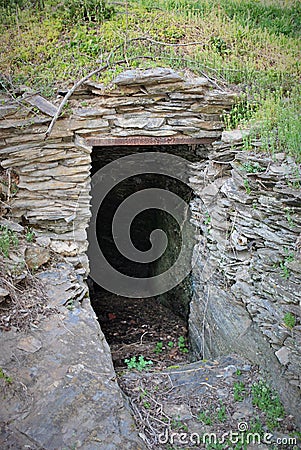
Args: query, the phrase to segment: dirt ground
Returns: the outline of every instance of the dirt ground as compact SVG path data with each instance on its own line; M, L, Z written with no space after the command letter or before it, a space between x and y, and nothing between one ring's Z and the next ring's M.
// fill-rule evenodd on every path
M128 367L124 360L141 356L148 361L152 361L151 367L159 370L172 365L189 361L189 350L187 342L187 327L185 321L160 303L158 299L153 298L139 299L127 298L111 294L98 289L92 299L92 303L102 329L110 346L116 372Z

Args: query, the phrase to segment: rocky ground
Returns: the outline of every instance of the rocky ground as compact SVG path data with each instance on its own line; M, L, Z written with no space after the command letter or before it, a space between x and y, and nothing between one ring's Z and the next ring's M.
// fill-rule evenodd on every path
M166 450L179 449L183 450L190 449L295 449L300 448L300 435L296 432L292 417L284 414L277 398L267 386L258 370L236 356L232 355L211 361L203 361L171 367L161 371L147 372L127 372L120 376L119 383L130 399L140 434L148 448Z
M270 389L257 367L235 355L226 356L215 360L190 362L194 359L187 341L187 329L184 321L161 304L158 299L128 299L98 290L91 300L111 349L115 369L118 375L119 384L129 398L139 433L148 448L165 450L180 449L273 449L298 449L300 435L295 428L293 416L286 415L276 393Z

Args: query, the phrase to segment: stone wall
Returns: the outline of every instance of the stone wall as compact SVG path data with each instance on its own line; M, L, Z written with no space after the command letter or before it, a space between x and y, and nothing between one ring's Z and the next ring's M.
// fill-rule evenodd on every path
M210 143L221 136L222 129L221 112L229 110L235 98L235 94L220 89L207 79L181 75L170 69L128 70L117 77L112 85L108 87L89 81L77 91L69 102L65 113L56 123L50 137L45 139L46 131L60 98L51 103L28 89L19 90L12 96L1 94L0 119L0 145L1 167L13 174L18 181L15 194L10 204L10 214L13 218L26 223L51 238L51 248L88 272L88 264L85 254L87 247L86 230L89 220L91 150L94 145L138 145L144 138L144 143L162 144L179 143Z
M194 285L194 295L191 303L190 324L190 335L196 355L206 358L232 352L240 354L264 368L289 410L299 416L300 398L301 337L300 286L301 277L300 252L301 212L300 168L290 156L280 153L271 156L261 152L258 143L254 143L253 151L243 151L242 131L223 132L222 140L214 143L213 150L208 156L208 160L192 165L193 175L191 184L197 196L192 203L193 221L199 228L199 242L195 248Z
M233 93L221 89L207 79L181 75L169 69L152 69L144 71L127 71L116 78L115 83L108 87L89 81L78 90L68 104L64 114L57 122L49 138L45 139L46 130L61 98L51 103L27 90L16 92L13 98L1 93L0 120L1 190L6 197L5 204L10 216L50 238L49 245L52 250L59 253L75 266L78 276L83 277L88 271L86 230L90 215L90 168L92 147L99 146L189 144L201 149L198 162L191 165L191 186L197 196L191 204L194 224L199 228L199 242L195 249L195 263L193 277L194 293L190 308L190 336L196 354L204 358L228 352L237 352L265 368L289 410L297 412L300 400L300 291L300 194L297 165L283 154L276 154L273 158L256 151L243 152L240 132L222 133L221 113L231 108L235 98ZM293 327L288 326L286 318L294 316L296 321ZM208 148L207 156L204 152L204 145Z

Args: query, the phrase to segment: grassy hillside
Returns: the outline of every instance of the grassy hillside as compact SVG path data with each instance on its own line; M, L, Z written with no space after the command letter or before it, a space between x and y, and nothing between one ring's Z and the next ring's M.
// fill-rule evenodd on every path
M147 56L145 60L131 61L130 65L142 67L165 65L180 69L189 68L199 74L204 73L218 82L236 85L238 89L246 93L246 99L239 104L227 120L228 127L242 125L252 117L261 121L261 134L265 142L265 147L275 151L284 150L300 159L301 137L300 111L301 101L300 77L301 69L300 47L301 25L301 3L297 0L124 0L112 3L101 0L0 0L0 12L2 43L1 59L2 87L8 89L19 84L34 86L45 95L51 97L58 86L69 85L106 60L110 52L119 45L110 58L111 62L136 56ZM125 68L125 64L108 69L101 77L101 81L107 81ZM148 38L143 40L132 41L133 38Z

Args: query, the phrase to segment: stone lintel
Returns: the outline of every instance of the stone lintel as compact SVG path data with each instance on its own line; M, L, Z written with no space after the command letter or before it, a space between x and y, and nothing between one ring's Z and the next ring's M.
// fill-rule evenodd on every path
M214 142L217 138L211 138L207 137L201 138L193 138L185 136L177 137L139 137L137 136L133 137L111 138L106 138L94 136L86 139L87 144L91 146L139 146L170 145L179 145L184 144L189 145L206 144L210 144Z

